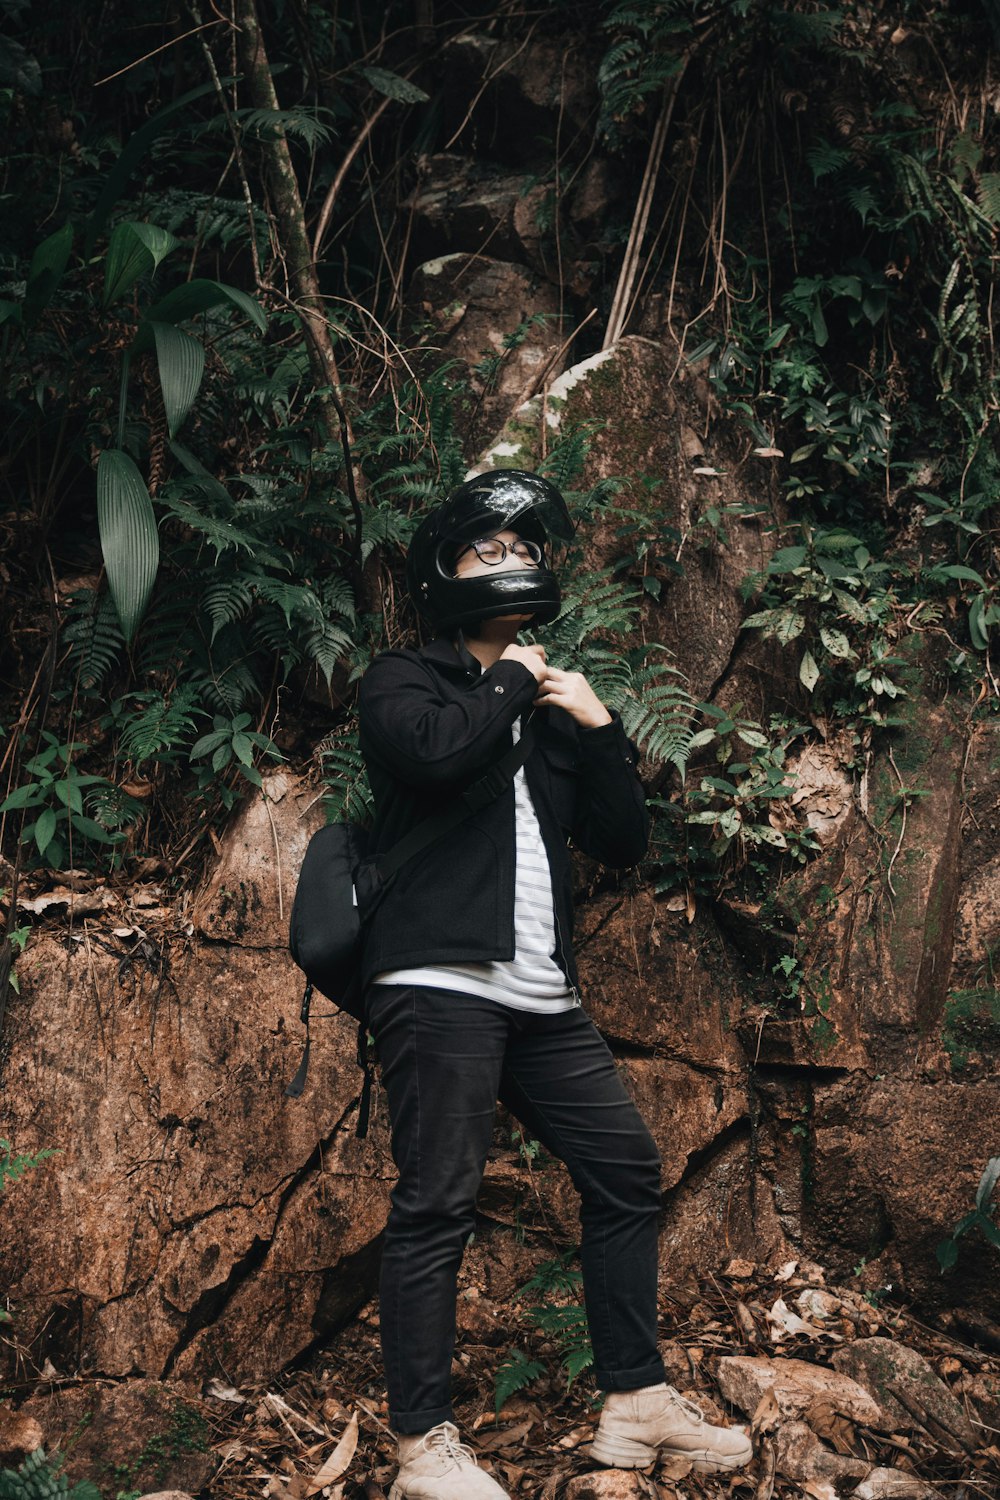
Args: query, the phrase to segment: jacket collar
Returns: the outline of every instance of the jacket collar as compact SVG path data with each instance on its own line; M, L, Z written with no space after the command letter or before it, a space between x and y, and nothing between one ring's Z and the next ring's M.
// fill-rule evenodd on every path
M481 665L468 650L460 636L457 640L443 636L437 637L418 649L418 654L440 666L464 675L472 674L478 677L481 673Z

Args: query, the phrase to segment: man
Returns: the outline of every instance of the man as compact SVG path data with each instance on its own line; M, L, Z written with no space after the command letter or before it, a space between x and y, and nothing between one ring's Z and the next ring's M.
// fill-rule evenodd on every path
M630 867L644 855L648 826L633 746L582 675L549 667L542 647L517 643L522 626L556 618L561 596L544 551L550 537L568 541L573 527L560 494L546 479L521 471L495 471L467 481L418 527L408 558L408 588L437 636L420 650L386 652L367 671L360 692L361 743L375 797L375 850L380 854L486 774L524 733L531 739L524 765L489 803L413 858L390 886L367 927L364 966L367 1023L376 1039L399 1173L383 1250L380 1325L393 1428L399 1440L400 1469L389 1500L498 1500L504 1493L458 1439L449 1398L457 1274L470 1233L498 1098L546 1148L566 1162L581 1199L581 1261L597 1383L608 1393L592 1455L615 1467L644 1467L661 1452L685 1455L706 1472L739 1468L752 1454L743 1430L713 1427L666 1383L657 1345L656 1291L660 1164L654 1143L621 1082L609 1050L581 1007L573 953L569 843L612 867Z

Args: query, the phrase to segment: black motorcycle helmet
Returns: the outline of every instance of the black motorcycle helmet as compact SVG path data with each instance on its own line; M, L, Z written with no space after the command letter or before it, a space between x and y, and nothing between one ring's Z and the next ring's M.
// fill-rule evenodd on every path
M421 522L410 544L407 561L407 587L418 610L435 630L467 629L485 619L530 611L536 623L547 623L558 616L561 599L558 583L544 556L538 567L454 577L454 565L459 551L469 543L509 528L544 547L551 539L568 543L575 529L559 490L542 476L527 471L502 469L489 471L468 480L451 493L445 503Z

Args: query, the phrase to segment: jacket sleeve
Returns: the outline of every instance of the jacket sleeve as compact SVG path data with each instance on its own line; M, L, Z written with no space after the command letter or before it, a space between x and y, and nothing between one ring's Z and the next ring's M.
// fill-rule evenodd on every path
M413 655L403 652L388 652L375 659L362 680L359 695L360 730L363 751L375 755L390 772L409 785L437 785L466 782L509 747L512 727L517 718L529 708L537 692L535 676L517 661L500 661L484 672L457 700L443 697L431 672Z
M636 771L637 751L626 736L620 720L616 713L609 724L578 731L578 743L580 752L579 779L576 813L571 835L572 842L580 851L613 868L627 868L639 863L646 851L649 833L649 821L643 788Z

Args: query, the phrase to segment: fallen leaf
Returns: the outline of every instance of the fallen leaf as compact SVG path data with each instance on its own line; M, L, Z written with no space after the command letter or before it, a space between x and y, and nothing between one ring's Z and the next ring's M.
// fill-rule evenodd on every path
M757 1268L755 1262L740 1258L733 1258L727 1264L722 1273L726 1279L748 1279L753 1276Z
M811 1403L803 1413L803 1419L817 1436L828 1440L839 1454L849 1457L855 1453L854 1438L854 1428L848 1419L829 1401L821 1398Z
M760 1335L754 1318L748 1307L741 1301L737 1299L736 1308L736 1319L741 1332L748 1343L757 1343Z
M479 1452L489 1452L513 1446L525 1438L535 1424L530 1418L511 1427L494 1432L477 1444ZM562 1446L569 1446L564 1439ZM588 1437L591 1429L586 1429Z
M753 1494L753 1500L769 1500L774 1491L776 1460L775 1448L770 1439L765 1437L761 1440L759 1459L759 1478Z
M781 1410L774 1390L772 1386L765 1391L758 1404L751 1421L751 1431L754 1436L764 1433L773 1431L781 1419Z
M837 1493L832 1483L827 1480L817 1478L807 1480L801 1483L802 1492L813 1500L837 1500Z
M781 1342L784 1338L799 1335L805 1335L814 1339L823 1336L824 1331L805 1321L789 1309L782 1298L778 1298L767 1314L771 1340L774 1344ZM839 1335L830 1333L829 1337L839 1339Z
M338 1479L345 1472L354 1456L358 1443L358 1417L355 1411L351 1417L333 1452L309 1482L306 1492L307 1497L313 1495Z
M661 1454L657 1473L662 1478L668 1480L676 1480L685 1478L692 1471L693 1465L691 1460L675 1455Z
M244 1458L250 1450L239 1439L230 1439L213 1448L214 1452L222 1459L228 1461L236 1461Z
M782 1265L774 1274L773 1280L778 1283L788 1281L794 1274L798 1267L798 1260L790 1260Z
M207 1383L204 1389L204 1394L208 1397L234 1404L246 1404L247 1398L232 1386L213 1376Z

